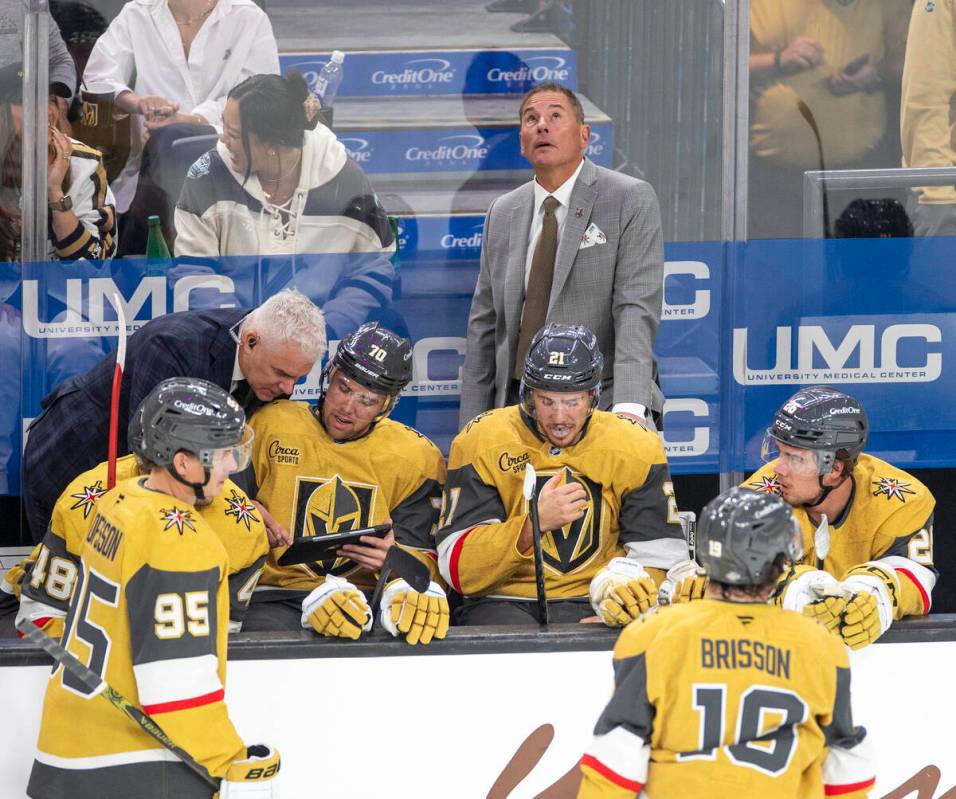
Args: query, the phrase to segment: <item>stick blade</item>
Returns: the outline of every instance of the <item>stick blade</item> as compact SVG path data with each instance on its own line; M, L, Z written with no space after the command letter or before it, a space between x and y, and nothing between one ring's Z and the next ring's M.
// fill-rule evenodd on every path
M389 569L406 581L413 590L419 593L426 592L432 580L427 566L410 553L397 546L392 546L388 551L383 569Z

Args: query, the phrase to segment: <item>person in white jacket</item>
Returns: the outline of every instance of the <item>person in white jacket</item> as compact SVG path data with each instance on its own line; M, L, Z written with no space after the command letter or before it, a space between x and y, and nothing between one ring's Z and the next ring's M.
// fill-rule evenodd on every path
M116 108L134 115L130 156L124 169L112 184L118 213L125 213L132 204L140 175L141 156L147 139L176 124L179 137L221 132L222 113L229 90L252 74L279 72L277 46L268 16L251 0L130 0L95 44L84 71L83 86L90 93L112 95ZM180 189L177 183L169 202L169 213ZM180 182L195 154L181 167ZM163 208L148 208L143 213L161 213ZM127 234L125 224L120 227L123 239ZM164 159L157 156L151 160L159 163Z
M330 340L352 330L391 301L395 242L386 213L378 201L363 170L348 157L344 147L330 130L322 125L310 130L305 105L310 92L302 77L295 73L286 76L256 75L231 90L223 115L223 132L216 147L194 163L187 175L175 214L176 256L255 256L260 266L264 257L272 260L268 273L274 277L291 263L291 282L324 309Z

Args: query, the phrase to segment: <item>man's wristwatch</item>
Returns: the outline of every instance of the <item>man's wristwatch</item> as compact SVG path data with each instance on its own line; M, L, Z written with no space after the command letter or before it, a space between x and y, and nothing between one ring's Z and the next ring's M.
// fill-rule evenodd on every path
M72 198L68 195L64 195L58 201L51 201L48 203L49 207L53 210L64 212L71 210L73 206Z

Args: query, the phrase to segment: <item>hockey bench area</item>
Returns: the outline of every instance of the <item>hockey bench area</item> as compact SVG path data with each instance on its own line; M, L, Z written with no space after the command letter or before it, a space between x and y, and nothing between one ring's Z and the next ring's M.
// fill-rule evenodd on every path
M379 631L358 642L321 639L310 632L240 634L230 638L227 700L235 725L246 740L268 740L279 747L283 760L281 790L284 797L419 797L572 799L576 794L576 764L590 738L591 728L612 689L611 651L618 633L595 625L555 625L549 628L452 628L444 641L414 648ZM937 799L956 784L951 721L956 715L956 695L951 689L951 664L956 662L956 615L943 614L896 623L875 645L852 654L854 721L867 727L876 747L877 781L872 797ZM0 702L6 722L0 729L3 775L0 799L22 797L30 770L50 661L37 647L19 641L0 641Z

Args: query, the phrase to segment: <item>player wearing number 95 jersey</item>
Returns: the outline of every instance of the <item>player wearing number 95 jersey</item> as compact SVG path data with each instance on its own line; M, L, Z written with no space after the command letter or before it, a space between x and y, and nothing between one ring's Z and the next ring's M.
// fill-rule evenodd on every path
M578 799L631 799L639 793L658 799L681 797L804 799L827 796L855 799L867 797L875 781L864 728L853 726L850 697L850 670L847 652L840 639L805 617L766 602L786 564L798 561L802 554L801 532L787 504L780 498L734 487L710 502L703 511L698 533L698 556L710 578L703 601L667 607L624 629L614 649L614 694L596 723L593 741L581 761L582 779Z
M214 777L223 777L218 797L272 796L264 771L245 764L250 753L231 723L224 700L229 602L227 555L221 541L194 507L219 495L229 474L247 464L252 440L241 408L227 393L208 381L174 377L159 384L143 403L143 437L134 446L136 455L148 466L148 474L121 482L99 500L80 551L80 566L63 633L63 646L115 689L156 720L166 734ZM142 729L122 716L70 673L57 666L47 684L36 756L26 793L35 799L92 799L119 796L141 799L208 799L213 793L209 785ZM250 750L258 758L267 752L272 775L279 769L275 751L258 746ZM259 780L247 782L254 771Z

